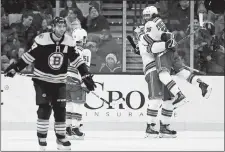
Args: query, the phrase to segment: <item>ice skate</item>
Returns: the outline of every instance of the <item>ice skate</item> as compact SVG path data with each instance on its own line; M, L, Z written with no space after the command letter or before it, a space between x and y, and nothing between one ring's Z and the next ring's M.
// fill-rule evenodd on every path
M71 150L71 145L70 141L66 138L62 138L64 139L57 139L56 141L57 145L57 149L60 150Z
M160 122L160 125L159 138L176 138L177 136L177 132L173 130L172 130L169 128L170 124L162 124L161 120Z
M66 134L69 139L72 138L72 126L68 126L70 127L66 127Z
M210 97L212 90L212 88L207 84L203 82L199 82L199 88L200 88L202 92L202 96L207 99Z
M173 104L175 108L173 109L176 109L181 106L189 102L186 98L181 91L179 93L178 91L175 101L174 100Z
M146 138L157 138L159 134L159 133L160 132L156 131L155 126L157 124L152 123L151 124L147 124L146 133L145 139Z
M80 127L73 127L72 130L72 139L81 140L83 140L85 135L86 134L80 131Z
M47 146L46 138L38 138L39 146L39 150L41 151L45 151Z

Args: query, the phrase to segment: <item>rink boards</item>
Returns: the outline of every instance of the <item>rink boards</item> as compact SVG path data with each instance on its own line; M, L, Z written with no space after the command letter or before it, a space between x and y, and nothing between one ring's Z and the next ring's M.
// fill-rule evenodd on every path
M146 113L147 106L150 101L148 99L148 88L143 75L95 75L94 80L100 83L104 83L103 86L98 84L98 88L95 92L102 97L109 101L113 101L117 102L117 99L122 96L126 100L116 106L109 106L106 104L100 108L103 102L91 94L87 94L87 102L85 106L85 111L83 114L83 121L87 124L92 124L90 125L86 125L87 129L100 129L99 126L108 129L116 129L121 130L125 129L136 130L143 129L143 125L146 121ZM205 76L201 78L213 86L213 93L208 100L201 97L200 90L196 87L192 86L184 81L174 77L177 83L191 102L179 109L175 113L175 124L180 130L223 130L224 122L224 77L220 76ZM9 78L1 77L1 87L3 91L1 95L1 100L4 104L1 109L2 111L2 125L3 129L8 129L13 126L21 126L21 128L26 127L30 125L35 128L36 120L36 112L37 108L35 104L35 94L31 78L16 75L13 79ZM51 119L52 123L53 119Z

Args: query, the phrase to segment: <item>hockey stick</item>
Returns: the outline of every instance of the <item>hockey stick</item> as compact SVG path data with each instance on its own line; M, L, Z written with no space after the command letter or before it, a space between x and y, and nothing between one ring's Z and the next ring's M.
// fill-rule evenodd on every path
M129 42L133 48L134 49L136 49L136 45L133 40L133 38L129 35L128 34L127 38Z
M181 41L177 42L176 46L183 43L183 41L190 37L191 35L196 34L194 33L201 29L202 28L198 28L198 29L188 35L180 40ZM128 34L127 38L134 50L135 48L136 50L136 47L135 42L134 42L132 37L129 35ZM185 65L184 66L184 67L192 71L194 71L202 75L206 75L206 73L198 70L196 69L194 69ZM158 55L160 56L167 52L167 50L163 52Z
M103 101L101 108L102 106L103 108L104 103L108 104L109 105L114 105L119 104L122 102L111 103L100 96L96 93L92 91L91 92L92 94L102 101ZM17 72L16 74L23 76L34 78L41 78L38 76L36 76L32 74L28 74L20 73ZM101 85L103 90L104 90L104 83L96 82L94 83ZM70 82L66 82L66 84L73 85L77 85L77 83ZM86 90L81 87L81 88L78 89L74 91L74 92L78 91L82 89L87 92ZM121 99L124 101L126 100L122 97ZM2 72L1 70L1 74L4 74L3 70ZM3 92L3 90L0 91ZM63 83L65 83L64 81Z
M200 71L196 69L189 67L185 65L183 66L191 71L197 72L197 73L202 75L206 75L206 73L202 71Z
M175 46L175 47L183 43L183 41L190 37L192 35L199 31L199 30L203 28L200 27L199 28L191 33L180 40L179 40Z
M183 41L190 37L190 36L194 34L202 28L198 28L198 29L186 36L180 40L179 40L175 46L175 47L183 43ZM129 42L133 48L134 49L136 49L136 45L132 37L133 36L128 35L127 38Z

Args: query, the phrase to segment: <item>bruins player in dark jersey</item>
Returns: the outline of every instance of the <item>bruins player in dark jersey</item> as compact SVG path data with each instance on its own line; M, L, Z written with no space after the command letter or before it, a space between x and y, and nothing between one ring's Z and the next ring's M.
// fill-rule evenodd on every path
M71 150L71 144L66 137L66 84L67 72L69 61L72 66L76 67L81 75L83 81L89 91L93 91L96 87L92 78L92 76L88 71L87 67L80 55L74 48L75 48L72 37L65 35L67 25L65 19L60 17L56 17L53 21L53 31L55 32L41 34L36 37L32 46L30 50L22 55L21 59L15 64L11 64L5 71L5 76L13 77L16 73L21 71L28 65L32 63L34 64L34 72L32 73L36 76L32 78L34 85L36 93L36 104L39 106L37 112L38 117L37 124L37 133L39 144L41 150L45 150L47 144L46 140L49 126L49 119L53 108L55 121L54 127L55 133L57 140L56 140L59 150Z

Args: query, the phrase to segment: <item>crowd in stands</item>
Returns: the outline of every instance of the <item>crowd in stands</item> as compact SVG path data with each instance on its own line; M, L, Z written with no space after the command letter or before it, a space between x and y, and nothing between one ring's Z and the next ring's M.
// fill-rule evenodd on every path
M224 74L224 29L225 2L224 0L199 0L195 1L194 18L194 31L198 31L194 35L194 68L205 72L209 74ZM169 30L173 32L177 41L181 40L181 39L190 34L190 0L162 1L158 1L159 10L169 29ZM180 46L179 44L178 52L181 57L187 65L190 65L190 39L186 39ZM198 13L203 13L204 27L203 29L198 30L200 26L199 17Z
M2 11L1 38L1 44L2 52L1 57L2 65L1 70L3 71L10 64L17 61L25 51L27 51L32 45L34 38L39 34L52 31L51 21L54 17L53 8L50 0L38 0L28 1L26 10L23 8L22 1L12 0L3 2L1 10ZM122 72L121 62L122 58L122 49L118 43L114 40L110 31L110 27L108 22L106 18L101 14L100 10L100 6L98 2L92 1L89 4L89 14L85 17L82 12L78 7L75 0L65 0L63 5L64 7L60 12L60 16L65 18L67 22L68 29L67 34L71 34L71 26L76 26L77 23L84 29L88 32L87 43L85 47L89 48L92 52L91 72L96 73L109 73ZM32 68L31 66L22 72L31 72ZM11 8L14 7L18 6L16 11Z
M3 70L10 64L17 61L21 56L25 52L31 47L33 40L38 34L52 31L51 21L55 16L55 0L2 0L1 3L1 55L1 70ZM83 11L78 6L75 0L63 0L61 5L60 16L65 17L68 25L68 30L77 23L88 32L88 37L86 47L90 49L92 53L91 72L96 73L122 73L122 66L123 54L122 46L118 44L112 36L109 23L106 17L101 14L101 8L99 3L95 1L89 1L88 15L83 16ZM195 2L195 13L194 28L195 30L199 28L199 20L198 13L200 12L204 14L204 19L207 23L204 29L200 29L194 35L194 68L210 73L215 73L224 74L224 22L225 4L224 0L200 0ZM160 14L171 31L175 34L175 37L178 41L190 33L190 1L186 0L165 1L163 0L151 0L155 1L159 10ZM188 66L190 63L190 49L189 38L185 42L179 45L178 52L181 57ZM25 72L30 72L32 68L31 66L23 70Z

